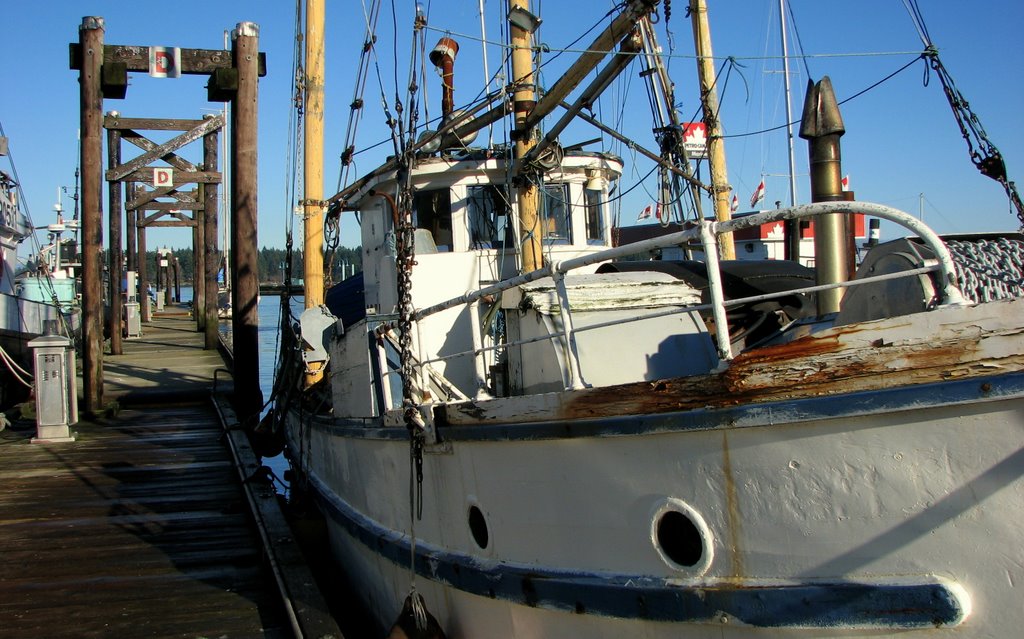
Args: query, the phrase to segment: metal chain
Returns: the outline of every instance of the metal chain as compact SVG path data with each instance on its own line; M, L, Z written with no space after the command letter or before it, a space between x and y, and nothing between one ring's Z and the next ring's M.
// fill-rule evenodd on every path
M946 241L956 267L959 286L964 295L978 302L1024 297L1024 240L1001 238L975 240L950 240Z
M414 307L412 297L412 269L415 264L414 229L411 215L413 199L412 189L408 178L410 169L406 169L405 176L400 180L401 188L399 193L396 235L396 262L399 315L398 326L399 332L398 339L404 418L410 433L411 454L414 467L416 486L414 501L417 519L422 519L423 450L425 439L425 425L418 408L418 400L413 383L415 372L413 364L412 339Z

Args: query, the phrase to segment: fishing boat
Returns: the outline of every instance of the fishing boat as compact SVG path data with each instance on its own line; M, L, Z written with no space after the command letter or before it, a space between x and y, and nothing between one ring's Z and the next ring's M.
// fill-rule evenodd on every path
M75 244L60 238L68 227L59 216L57 222L47 227L51 242L39 250L25 269L19 268L18 251L23 242L32 236L33 228L20 204L18 184L11 174L0 170L0 251L2 255L2 269L0 275L0 380L3 391L0 395L0 405L5 405L27 395L32 369L29 341L44 334L48 327L63 335L73 335L80 326L74 273L70 266ZM7 139L0 137L0 155L7 155Z
M509 85L473 109L453 110L450 90L457 43L446 35L428 57L444 79L443 122L425 133L408 114L395 116L395 156L326 201L328 227L342 214L359 217L363 271L320 294L321 273L306 268L306 312L286 320L274 409L297 481L325 514L333 556L384 633L391 622L457 637L796 637L853 636L1006 637L1024 622L1017 586L1024 578L1019 552L1024 543L1024 308L1021 286L1024 240L1019 234L941 237L908 213L846 196L839 187L842 120L827 79L809 88L800 132L809 142L814 202L730 219L700 215L672 233L625 246L613 246L608 202L625 169L622 157L556 144L562 120L541 137L530 132L618 45L619 52L564 112L574 118L633 58L656 59L649 31L656 0L625 1L571 70L539 97L516 55L530 52L531 13L517 0L510 4L513 71ZM814 270L793 261L721 259L732 233L801 220L816 225ZM911 237L880 244L852 266L843 229L853 213L903 226ZM686 154L669 139L674 120L664 112L667 152L655 154L667 184L693 185ZM472 147L471 132L503 117L511 118L509 143ZM627 255L687 246L688 259L630 262ZM307 172L305 207L326 202ZM317 87L316 67L306 61L307 87ZM306 117L317 109L307 88ZM658 83L656 64L641 75Z

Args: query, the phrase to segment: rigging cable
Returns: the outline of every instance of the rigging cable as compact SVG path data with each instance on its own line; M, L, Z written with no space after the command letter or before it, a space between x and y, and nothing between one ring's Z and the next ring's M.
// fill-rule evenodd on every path
M902 0L910 15L926 49L922 55L938 77L964 139L967 144L970 159L982 174L995 180L1003 186L1011 205L1015 210L1022 231L1024 229L1024 207L1014 182L1009 180L1004 160L1001 154L988 137L978 117L971 109L967 101L955 85L953 79L939 58L938 50L932 42L919 7L916 0ZM925 87L928 83L928 72L926 66Z

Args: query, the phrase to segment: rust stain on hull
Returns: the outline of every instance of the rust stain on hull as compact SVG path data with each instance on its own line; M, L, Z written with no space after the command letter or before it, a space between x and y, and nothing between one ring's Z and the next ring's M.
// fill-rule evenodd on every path
M863 324L840 327L782 344L756 349L738 355L722 373L634 383L549 394L539 403L536 396L503 398L437 407L440 423L467 425L495 421L529 422L610 417L634 414L654 414L708 408L720 408L759 402L780 401L931 383L961 378L1024 370L1023 329L982 329L974 325L952 323L927 327L935 333L928 338L903 317L888 321L887 330L868 330Z

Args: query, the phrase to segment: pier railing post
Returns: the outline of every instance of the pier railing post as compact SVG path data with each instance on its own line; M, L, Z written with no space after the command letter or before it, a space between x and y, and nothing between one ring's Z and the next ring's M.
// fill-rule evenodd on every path
M102 410L103 396L102 356L103 352L103 312L100 253L102 249L102 203L101 199L102 167L102 121L103 97L101 85L101 74L104 52L104 20L100 17L84 17L79 29L81 57L80 76L80 110L82 186L81 193L82 197L83 315L83 377L84 411L90 415Z
M257 119L259 66L258 61L258 25L250 22L238 23L233 33L233 59L238 77L238 88L233 100L231 133L232 137L231 162L232 239L231 254L234 260L232 296L232 325L236 408L243 420L258 415L263 403L259 382L258 301L257 235Z

